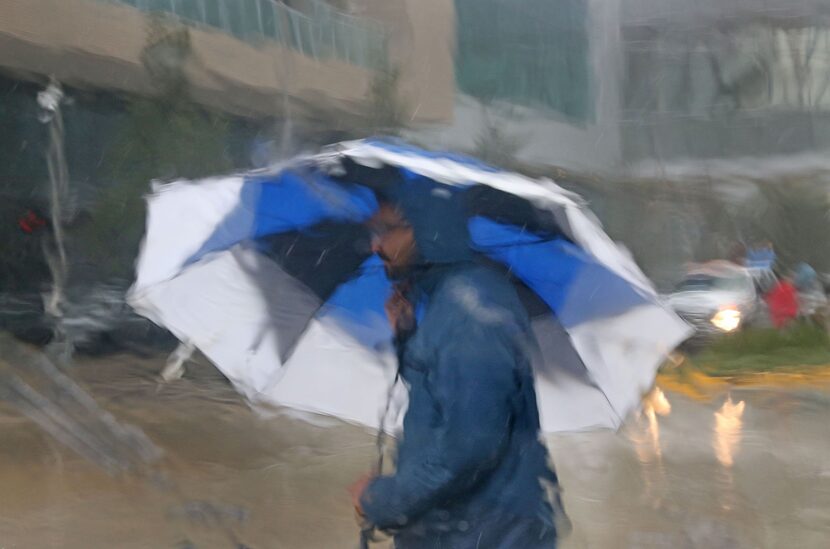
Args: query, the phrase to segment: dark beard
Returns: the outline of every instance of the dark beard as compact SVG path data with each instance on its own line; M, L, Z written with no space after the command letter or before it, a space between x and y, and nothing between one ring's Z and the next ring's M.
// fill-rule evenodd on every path
M409 266L397 267L391 266L387 263L384 263L384 269L387 277L391 282L397 283L406 280L411 275L413 271L413 267Z
M406 279L411 272L412 268L409 266L392 266L390 258L381 251L377 251L376 254L383 262L384 270L387 277L391 282L399 282Z
M401 266L393 266L388 256L381 251L374 252L383 261L384 269L386 275L389 280L394 283L398 283L411 278L416 273L428 267L430 265L423 261L420 253L416 250L411 260L408 264Z

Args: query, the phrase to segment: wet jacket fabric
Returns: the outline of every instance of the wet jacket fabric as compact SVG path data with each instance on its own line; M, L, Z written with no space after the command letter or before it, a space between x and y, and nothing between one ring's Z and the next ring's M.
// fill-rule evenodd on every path
M398 549L443 548L466 549L555 548L556 533L545 489L556 487L556 477L549 465L547 452L539 437L539 421L530 358L534 344L527 315L510 282L498 270L476 263L469 249L465 225L459 225L456 198L421 194L414 200L410 194L402 204L407 220L413 224L422 262L412 277L411 301L421 310L415 331L400 342L401 376L409 391L409 405L404 420L403 440L398 447L396 473L374 479L365 491L361 503L369 521L378 528L393 532Z

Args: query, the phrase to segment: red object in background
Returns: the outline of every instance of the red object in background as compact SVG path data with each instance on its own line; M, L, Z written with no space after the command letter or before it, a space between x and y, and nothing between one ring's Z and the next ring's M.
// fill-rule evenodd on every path
M797 291L794 285L790 282L786 280L781 280L769 291L765 297L773 324L777 328L781 328L796 318L799 310L798 297Z
M27 210L26 214L22 217L18 219L18 225L26 234L33 234L34 232L47 226L47 221L39 216L31 210Z

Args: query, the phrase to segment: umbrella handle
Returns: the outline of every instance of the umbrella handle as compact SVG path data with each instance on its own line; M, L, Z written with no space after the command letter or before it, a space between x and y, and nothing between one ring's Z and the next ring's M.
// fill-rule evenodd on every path
M376 440L377 462L374 471L375 475L381 475L383 471L385 443L386 439L386 416L388 415L394 393L394 389L400 377L400 367L399 367L387 394L387 399L384 411L380 419L379 431ZM360 532L359 549L369 549L370 539L371 541L374 530L373 526L366 528L362 528Z
M360 533L359 549L369 549L370 530L363 529Z

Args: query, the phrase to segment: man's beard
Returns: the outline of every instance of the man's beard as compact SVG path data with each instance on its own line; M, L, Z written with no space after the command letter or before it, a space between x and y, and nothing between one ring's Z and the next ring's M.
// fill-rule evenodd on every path
M393 282L399 282L408 278L411 274L413 270L413 267L409 265L403 266L394 266L384 262L384 268L387 278Z

